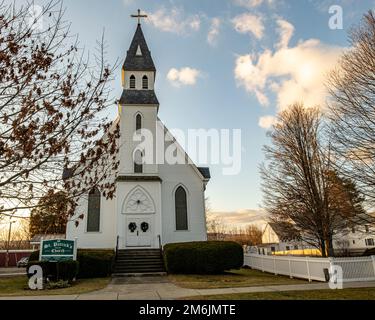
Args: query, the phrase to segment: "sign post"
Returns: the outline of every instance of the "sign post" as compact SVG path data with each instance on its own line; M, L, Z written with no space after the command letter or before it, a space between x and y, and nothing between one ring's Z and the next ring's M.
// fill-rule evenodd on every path
M66 240L62 239L50 240L45 240L41 239L40 254L39 261L56 261L72 260L76 260L76 254L77 248L76 244L77 240Z

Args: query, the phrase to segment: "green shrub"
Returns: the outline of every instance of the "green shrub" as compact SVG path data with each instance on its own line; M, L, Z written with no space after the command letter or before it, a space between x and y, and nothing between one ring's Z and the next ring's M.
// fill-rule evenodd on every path
M221 241L210 241L208 242L198 242L180 243L168 244L164 246L164 261L168 273L197 274L220 274L226 270L242 268L243 262L243 249L238 243Z
M33 265L38 265L42 267L43 273L43 277L49 279L53 281L71 281L76 278L79 270L79 265L78 261L60 261L56 262L44 261L29 261L27 268L28 277L32 276L29 273L29 268Z
M105 277L109 276L112 272L114 262L115 254L114 250L99 250L79 249L77 253L77 259L80 265L78 276L78 278L96 278Z
M109 276L112 272L114 261L115 255L114 250L87 249L86 249L78 249L77 254L77 260L79 263L79 269L78 273L77 278L96 278L105 277ZM46 274L55 275L57 274L56 265L47 265L49 266L44 266ZM29 260L30 262L34 262L39 260L39 251L35 251L31 253Z
M30 254L29 258L29 261L39 261L39 250L35 251L34 251Z

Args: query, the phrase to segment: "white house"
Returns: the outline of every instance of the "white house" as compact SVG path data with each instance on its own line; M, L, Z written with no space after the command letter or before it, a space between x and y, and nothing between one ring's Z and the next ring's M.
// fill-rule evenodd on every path
M375 230L374 226L364 224L363 226L359 225L346 232L340 233L334 237L333 243L335 254L340 255L360 255L367 249L371 249L375 247ZM296 237L293 239L284 235L288 233L285 233L280 225L273 223L267 223L262 236L262 244L258 249L258 253L265 254L271 254L274 252L279 252L297 250L307 250L314 249L314 247L307 243L300 240Z
M115 248L118 242L119 249L159 248L159 244L193 241L207 241L205 213L205 190L210 177L209 168L200 168L193 164L185 152L173 138L168 130L158 118L159 103L154 90L156 69L139 22L122 69L122 80L123 92L119 102L119 115L117 120L120 126L119 157L120 164L116 177L116 195L111 201L102 196L102 190L93 189L87 196L80 199L75 218L83 211L84 215L83 221L76 227L73 221L67 224L66 239L78 238L78 248ZM179 159L187 160L182 164L172 164L155 161L149 162L145 161L146 153L140 146L140 142L134 139L140 130L147 130L154 137L161 134L168 137L168 143L154 139L152 150L156 154L164 152L172 145Z
M310 250L315 248L305 242L300 240L297 234L294 236L290 236L290 233L283 230L283 225L269 222L266 225L263 231L262 238L262 244L259 248L258 253L267 254L271 254L275 252L280 252L296 250Z

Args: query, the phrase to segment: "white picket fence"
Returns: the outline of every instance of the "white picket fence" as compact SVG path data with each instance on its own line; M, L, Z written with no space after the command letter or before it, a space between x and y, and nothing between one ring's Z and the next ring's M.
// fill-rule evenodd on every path
M331 271L333 266L339 266L342 268L343 282L364 281L375 281L375 256L367 257L337 258L294 257L290 256L271 256L245 253L244 258L244 265L259 270L279 275L285 275L298 278L320 281L326 281L324 269Z

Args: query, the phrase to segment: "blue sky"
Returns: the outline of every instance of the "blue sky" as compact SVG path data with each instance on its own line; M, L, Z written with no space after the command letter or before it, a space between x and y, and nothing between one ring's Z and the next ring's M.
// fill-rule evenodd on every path
M66 18L72 22L72 31L79 34L81 44L91 51L104 28L109 62L113 62L117 59L122 63L136 27L136 21L128 16L139 8L151 15L142 26L157 69L156 92L160 102L159 116L168 128L190 129L195 128L242 129L242 172L235 176L223 176L221 166L211 166L212 178L207 190L212 211L228 213L222 216L238 217L228 222L249 222L261 205L262 199L260 184L259 166L263 160L262 146L267 143L266 130L279 110L283 110L295 99L302 99L309 104L323 104L325 97L322 81L326 72L333 67L342 49L348 46L347 30L354 23L358 23L363 13L375 6L372 0L315 1L311 0L157 0L65 0ZM344 13L344 30L331 30L328 25L330 17L328 10L331 5L341 5ZM118 97L121 93L120 68L113 83L113 94ZM182 68L187 68L188 78L177 78ZM167 78L170 69L176 69L177 76ZM40 5L44 1L34 1ZM113 117L117 110L114 106Z

